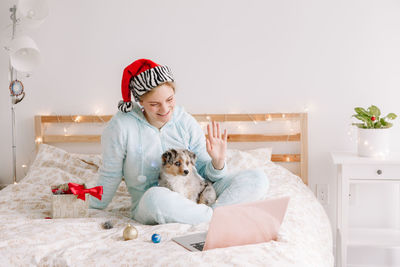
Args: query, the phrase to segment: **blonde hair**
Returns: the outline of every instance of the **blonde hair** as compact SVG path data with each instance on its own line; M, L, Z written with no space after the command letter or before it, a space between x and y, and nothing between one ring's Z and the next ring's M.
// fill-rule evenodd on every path
M163 85L166 85L172 88L175 94L176 90L176 87L175 82L168 81L163 83L162 83L152 89L153 90L148 91L139 97L139 102L142 102L143 101L143 97L150 93L155 89Z

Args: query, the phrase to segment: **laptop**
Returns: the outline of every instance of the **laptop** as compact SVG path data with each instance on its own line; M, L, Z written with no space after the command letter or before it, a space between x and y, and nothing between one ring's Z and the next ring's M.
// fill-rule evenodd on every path
M210 222L208 231L172 238L172 240L190 251L201 251L210 249L266 242L276 240L278 231L286 212L289 201L289 197L282 197L284 198L271 199L254 202L223 206L215 208Z

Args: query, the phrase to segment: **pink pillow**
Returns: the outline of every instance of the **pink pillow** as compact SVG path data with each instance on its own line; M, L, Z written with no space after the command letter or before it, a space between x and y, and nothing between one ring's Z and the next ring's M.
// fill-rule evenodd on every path
M248 203L217 207L214 211L210 224L203 250L259 243L266 242L277 239L278 230L283 220L289 201L289 196L283 198L266 200Z

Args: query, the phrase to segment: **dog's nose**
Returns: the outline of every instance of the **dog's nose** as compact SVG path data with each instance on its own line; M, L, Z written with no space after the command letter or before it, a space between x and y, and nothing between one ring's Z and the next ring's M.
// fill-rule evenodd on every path
M190 172L188 170L184 170L184 174L186 175Z

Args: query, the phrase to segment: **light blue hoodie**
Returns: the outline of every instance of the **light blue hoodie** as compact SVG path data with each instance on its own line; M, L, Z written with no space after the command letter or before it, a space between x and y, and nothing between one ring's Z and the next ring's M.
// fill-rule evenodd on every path
M215 170L211 162L211 159L206 150L205 134L196 120L181 107L176 106L171 119L160 130L148 123L139 105L135 104L133 110L127 113L119 112L110 120L102 135L101 144L102 142L103 164L99 170L99 176L98 185L103 186L103 195L101 201L92 197L90 199L90 207L102 209L106 207L112 199L123 177L127 185L132 201L131 211L134 211L145 191L153 186L157 186L161 163L161 155L167 150L171 148L180 149L189 149L197 155L196 168L199 174L205 178L214 182L224 177L227 172L226 163L222 170Z

